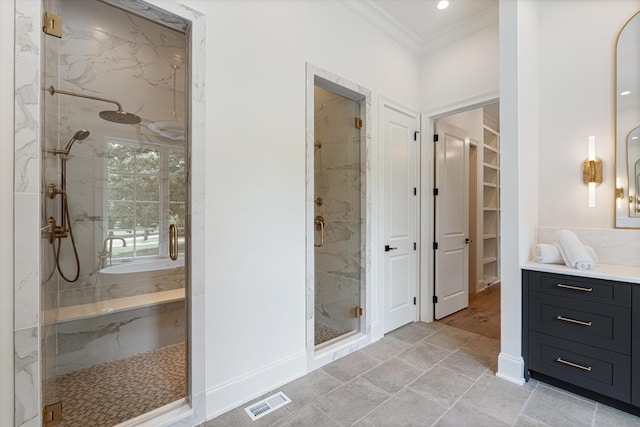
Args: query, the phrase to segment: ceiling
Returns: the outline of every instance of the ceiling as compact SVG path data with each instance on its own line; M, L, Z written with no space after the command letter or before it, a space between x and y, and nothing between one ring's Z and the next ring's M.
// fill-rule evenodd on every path
M344 4L354 10L376 27L405 47L417 54L423 54L430 50L441 47L481 29L498 22L498 0L450 0L450 6L444 10L438 10L436 6L439 0L345 0Z

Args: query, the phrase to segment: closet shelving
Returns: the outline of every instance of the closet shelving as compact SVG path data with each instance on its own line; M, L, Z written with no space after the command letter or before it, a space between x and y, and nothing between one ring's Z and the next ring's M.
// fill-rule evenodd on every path
M500 154L499 133L485 125L483 130L482 161L482 227L481 284L482 288L498 282L500 278L500 199L500 173L499 158Z

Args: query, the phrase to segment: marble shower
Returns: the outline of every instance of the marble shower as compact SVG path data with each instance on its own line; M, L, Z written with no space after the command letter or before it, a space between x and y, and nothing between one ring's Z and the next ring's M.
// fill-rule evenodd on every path
M87 139L75 143L67 158L67 193L69 221L77 248L79 269L77 280L64 280L74 277L78 269L70 236L61 239L59 260L48 239L41 241L41 305L44 313L41 336L43 347L42 370L44 404L55 402L59 393L51 378L186 341L185 278L184 255L174 269L148 273L143 280L138 274L102 275L105 267L121 264L129 266L155 258L167 258L168 237L166 232L169 221L177 223L181 253L184 249L187 194L186 169L188 165L187 138L161 136L150 129L152 123L185 121L187 55L186 20L181 29L158 24L99 1L73 0L46 0L44 7L63 17L63 38L43 37L43 86L119 101L125 110L142 118L140 125L116 124L100 119L98 112L112 109L109 103L42 91L43 125L42 188L60 181L60 156L45 152L48 147L63 147L80 128L91 132ZM51 200L44 194L42 202L42 220L45 225L49 217L60 219L62 212L59 196ZM174 291L170 299L157 297ZM131 212L135 218L127 218L124 213Z
M357 125L355 121L362 118L361 106L359 102L325 89L316 85L314 91L314 152L315 218L324 223L315 225L315 245L319 245L315 251L315 323L316 345L351 332L359 332L359 323L356 311L362 304L361 290L365 284L364 245L364 209L362 180L365 148L361 143L361 124Z

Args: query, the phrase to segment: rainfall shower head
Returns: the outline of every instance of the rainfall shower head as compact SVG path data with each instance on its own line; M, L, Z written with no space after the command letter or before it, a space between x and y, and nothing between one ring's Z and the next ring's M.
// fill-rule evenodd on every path
M82 130L77 131L67 144L64 150L67 154L68 154L73 144L77 141L81 141L85 139L90 135L90 131L89 131L85 129L80 129Z
M123 124L137 124L141 122L141 118L134 114L125 112L121 110L115 110L111 111L107 110L108 111L100 111L99 116L103 119L114 123Z
M137 124L141 122L141 118L135 114L124 112L122 106L118 101L101 97L56 89L54 86L50 86L47 90L52 96L57 93L77 97L111 103L116 105L119 109L112 111L103 111L98 114L103 119L114 123L123 124Z

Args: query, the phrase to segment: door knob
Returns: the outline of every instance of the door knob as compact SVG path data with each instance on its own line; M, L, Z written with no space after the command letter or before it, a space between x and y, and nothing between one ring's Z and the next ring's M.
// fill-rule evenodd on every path
M390 247L389 245L385 245L385 252L388 252L392 250L396 250L399 248L395 247Z
M473 241L468 238L465 239L465 244L468 244L472 242Z

